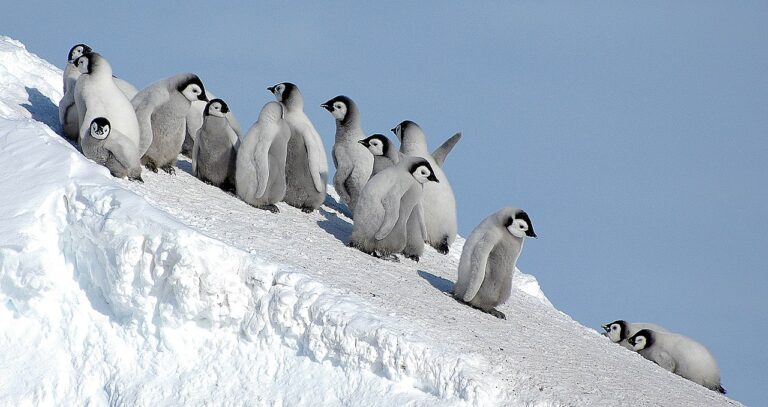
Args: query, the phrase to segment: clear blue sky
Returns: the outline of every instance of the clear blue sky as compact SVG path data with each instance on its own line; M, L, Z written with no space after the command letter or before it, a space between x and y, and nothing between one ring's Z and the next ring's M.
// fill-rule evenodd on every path
M403 119L415 120L425 130L433 147L458 130L465 135L445 165L457 196L460 233L466 236L480 220L504 205L527 209L541 238L527 242L518 266L537 277L553 304L583 324L594 327L617 318L655 322L703 342L718 358L725 386L733 398L755 406L763 403L768 357L764 344L768 323L768 2L661 1L549 2L390 2L374 5L346 2L266 3L238 2L230 6L208 1L114 3L17 1L3 7L2 33L23 41L29 49L61 67L71 44L85 42L111 60L115 73L140 87L184 70L198 73L209 88L227 101L245 128L254 122L261 106L272 98L265 88L283 80L298 83L307 101L306 110L331 150L335 122L318 104L343 93L359 103L366 132L386 132Z

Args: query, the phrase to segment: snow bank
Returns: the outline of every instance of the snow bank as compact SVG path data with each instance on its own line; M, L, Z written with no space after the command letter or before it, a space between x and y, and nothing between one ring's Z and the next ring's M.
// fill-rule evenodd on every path
M439 256L429 249L420 263L385 264L342 244L352 225L330 202L320 212L309 215L282 205L279 217L253 209L229 194L202 184L189 175L146 174L144 185L111 178L107 170L87 160L58 135L56 102L61 96L61 71L26 51L19 42L0 36L0 272L0 405L300 405L539 405L737 405L726 398L663 371L577 323L551 307L532 276L515 276L517 290L504 310L511 319L504 322L462 305L443 293L450 289L462 241L457 239L450 256Z

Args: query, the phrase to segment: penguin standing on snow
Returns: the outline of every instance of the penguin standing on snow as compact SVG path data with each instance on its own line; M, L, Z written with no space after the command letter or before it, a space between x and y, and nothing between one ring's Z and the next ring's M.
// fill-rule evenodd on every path
M328 165L324 146L321 137L303 110L304 104L303 96L295 84L288 82L283 82L271 87L267 88L285 108L285 120L291 130L291 138L287 146L286 175L287 190L283 200L290 205L302 209L303 212L308 213L318 209L324 201L326 196Z
M652 361L664 369L715 391L725 394L726 390L721 385L720 372L714 357L703 345L687 337L678 334L659 332L648 329L642 329L627 340L633 349L647 359Z
M428 161L417 157L405 157L396 165L385 169L368 181L361 193L354 215L353 229L350 245L364 252L386 260L399 261L395 253L402 252L407 243L406 224L414 209L420 201L423 191L422 185L430 181L438 182Z
M360 122L360 113L355 103L349 98L345 96L338 96L320 105L330 112L336 120L336 128L335 141L332 151L333 160L336 167L336 172L333 180L335 189L341 199L354 214L357 201L363 188L370 177L373 165L373 158L369 152L357 142L365 138Z
M137 116L141 132L139 150L142 155L142 163L155 173L159 167L169 174L175 173L174 165L181 150L185 135L185 128L186 118L191 106L191 102L196 100L207 101L204 85L197 75L186 73L176 75L155 83L140 91L131 101Z
M441 182L426 185L423 199L427 232L426 241L441 254L447 254L451 245L456 238L457 228L456 205L454 194L446 176L441 168L447 155L462 136L458 132L432 154L427 150L426 136L418 125L411 121L404 121L391 130L401 141L400 152L409 156L422 157L428 160L435 170L435 175Z
M236 168L236 190L239 197L248 204L261 209L268 210L273 213L278 213L279 209L275 204L284 198L286 189L285 167L286 163L287 145L291 136L290 129L284 118L284 107L278 102L269 102L262 108L257 121L250 129L238 152Z
M471 233L464 246L458 268L458 276L453 295L457 299L501 319L506 319L506 315L494 308L506 302L511 293L513 274L526 237L536 237L531 221L527 213L520 209L508 207L500 210L483 220Z
M196 135L192 153L192 171L195 176L203 181L224 189L234 189L235 179L236 153L240 143L238 135L231 125L226 116L229 111L228 105L222 99L212 99L208 103L204 112L204 121Z

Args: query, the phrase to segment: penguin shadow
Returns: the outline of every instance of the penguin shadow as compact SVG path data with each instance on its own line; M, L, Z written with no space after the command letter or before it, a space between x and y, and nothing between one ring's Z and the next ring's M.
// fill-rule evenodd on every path
M191 159L189 159L185 157L184 159L177 160L176 165L177 168L193 176L192 171L192 166Z
M324 201L323 205L340 213L347 217L352 220L353 216L349 208L344 204L340 202L327 193Z
M59 109L57 104L53 102L50 98L44 95L36 88L25 87L28 98L28 103L19 104L29 112L34 120L44 123L59 135L63 135L63 130L59 121Z
M327 210L321 207L318 211L325 219L317 222L318 226L338 240L345 244L346 244L352 232L352 224L346 220L339 217L338 214Z
M417 273L419 276L425 280L432 286L438 290L446 294L452 294L453 290L454 282L444 278L435 275L423 270L418 270Z

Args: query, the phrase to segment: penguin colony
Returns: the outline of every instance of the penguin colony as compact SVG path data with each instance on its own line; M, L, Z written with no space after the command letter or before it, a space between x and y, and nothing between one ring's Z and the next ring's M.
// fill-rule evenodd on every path
M73 139L86 157L106 167L113 176L143 183L141 165L154 172L175 173L174 165L180 152L191 155L193 175L201 180L231 192L254 207L279 214L278 202L283 202L309 213L319 209L326 197L328 164L322 139L304 111L304 98L296 84L284 82L266 88L276 99L264 105L257 120L244 136L226 100L215 98L196 74L181 73L156 82L140 91L127 82L114 76L108 60L85 44L77 44L69 50L63 76L64 94L59 104L59 116L65 138ZM334 117L337 127L331 156L336 169L332 183L353 218L353 229L348 245L382 260L399 261L398 253L417 263L427 243L441 254L447 254L457 234L455 198L442 164L462 136L459 132L429 153L426 136L417 123L406 119L391 129L401 144L398 152L391 140L382 134L366 135L362 128L360 110L353 100L341 94L319 105ZM507 317L495 308L507 301L511 293L512 280L525 238L536 237L530 216L522 209L505 207L487 217L472 231L464 246L458 266L458 277L452 294L457 301L502 319ZM717 364L709 351L698 342L655 325L618 320L602 326L609 340L636 352L665 369L715 391L724 393Z

